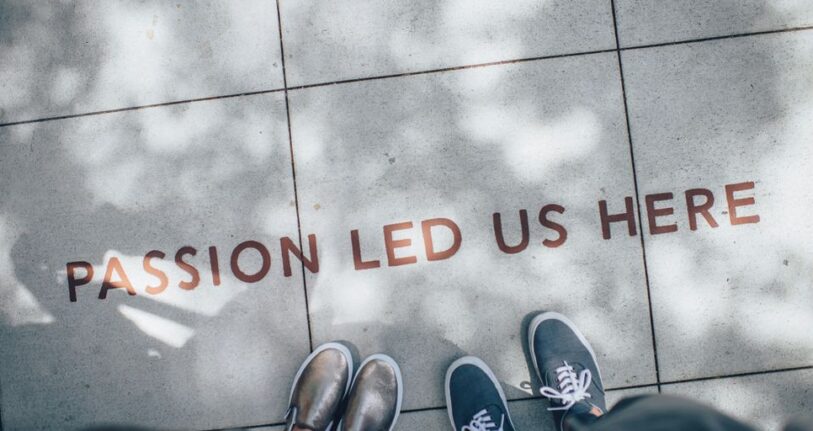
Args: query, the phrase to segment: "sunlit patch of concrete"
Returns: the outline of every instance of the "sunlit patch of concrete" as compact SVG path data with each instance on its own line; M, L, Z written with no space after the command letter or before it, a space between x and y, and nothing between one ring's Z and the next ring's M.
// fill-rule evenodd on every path
M523 0L516 2L509 9L499 2L454 0L448 1L420 0L407 4L373 1L328 4L304 1L280 3L283 29L288 59L288 80L295 85L465 65L567 52L613 47L612 17L609 5L599 1L572 2ZM374 21L363 17L377 17Z
M813 202L810 143L813 138L810 66L813 51L810 32L795 32L703 44L666 47L646 53L623 53L626 82L635 82L627 88L638 178L642 194L670 191L675 193L673 222L677 222L678 233L645 236L661 377L668 380L807 365L813 357L813 334L807 329L813 325L813 292L808 288L813 274L810 219ZM686 205L680 189L705 186L714 192L715 202L712 213L720 226L712 229L702 219L698 230L691 232L685 218ZM754 181L754 190L736 193L738 198L753 197L756 203L737 209L738 216L759 214L759 224L732 225L723 185L740 181Z
M80 71L72 67L63 67L57 71L51 92L56 103L63 104L67 104L75 98L81 89L82 77Z
M299 248L298 236L298 232L290 230L287 224L280 221L291 219L291 211L295 205L295 201L292 199L289 204L270 198L260 198L256 203L256 210L251 214L245 214L246 217L250 217L253 223L261 229L261 232L272 238L290 237ZM305 256L310 256L310 250L308 246L307 238L308 232L302 232L304 252ZM277 244L267 244L268 247L276 247L279 241L275 241ZM278 260L271 265L279 265L281 264Z
M490 144L503 138L506 131L506 124L510 124L513 116L513 112L508 111L501 106L497 106L489 103L479 103L468 106L466 115L462 116L459 126L469 134L473 139L473 143L484 144Z
M559 118L551 119L549 124L541 124L537 121L535 126L527 127L517 127L514 133L507 136L504 145L508 162L518 177L531 177L526 180L539 180L545 177L550 169L570 163L583 157L593 150L600 140L601 136L600 126L595 115L587 109L577 107ZM518 122L514 126L521 126Z
M194 107L196 109L144 110L138 112L137 116L142 133L144 148L151 153L172 155L192 152L199 148L205 136L209 135L220 126L227 114L223 105L216 103L208 103Z
M680 285L680 289L669 289L659 294L659 309L670 314L660 318L674 330L680 331L681 335L690 343L707 338L715 322L719 321L725 310L727 296L719 287L719 280L703 276L695 265L693 253L685 247L678 245L669 245L657 244L657 253L669 258L650 259L649 266L654 274L658 274L658 282L668 285ZM715 262L704 262L701 264L713 266L720 261L715 258ZM719 292L719 295L710 295L709 292Z
M279 88L283 85L275 4L263 1L243 0L231 2L202 4L148 1L135 3L111 2L92 4L57 2L46 5L19 1L4 5L3 26L7 33L0 44L0 56L7 60L0 67L0 121L16 121L228 94Z
M264 116L265 112L212 101L157 110L149 109L126 113L114 114L115 122L103 117L88 117L66 124L59 143L71 157L72 161L85 170L84 186L90 193L88 200L94 209L107 204L126 211L142 211L169 204L209 204L211 200L222 199L219 187L226 185L245 175L247 168L254 172L264 168L271 157L281 157L273 163L289 169L289 151L287 143L287 127L277 119ZM231 121L238 115L242 117L240 121Z
M369 273L358 276L352 267L334 267L335 263L325 259L319 276L310 288L315 292L311 297L311 312L329 312L332 317L331 321L333 325L340 325L346 323L370 322L382 324L392 323L392 319L385 312L384 308L389 300L389 293L387 289L382 289L382 283L386 282L376 273Z
M126 318L134 323L141 331L171 347L182 348L195 333L193 329L169 319L120 303L117 307L118 311Z
M312 108L315 112L310 110L303 113L297 114L310 120L303 122L303 127L297 129L294 133L292 129L293 136L295 136L294 140L297 144L304 141L309 144L301 147L297 146L296 153L296 158L302 162L307 163L318 163L322 151L322 147L329 144L326 143L327 137L324 129L319 125L324 123L320 121L310 121L311 118L315 120L327 114L322 110L318 110L318 106Z
M471 340L479 335L475 330L478 325L478 320L486 320L489 316L473 313L469 303L475 299L472 292L463 292L458 290L438 291L427 293L421 301L422 317L431 323L435 330L447 340L459 346L467 345ZM450 309L450 303L455 306ZM474 285L473 290L478 288Z
M509 69L502 67L487 67L483 68L478 68L477 73L457 74L455 80L450 80L457 88L470 90L466 93L466 97L472 99L472 101L486 102L490 100L488 96L489 92L494 90L504 82L502 81L509 76ZM478 106L478 103L472 103L471 106ZM497 110L497 114L502 111Z
M3 303L3 312L4 320L12 326L19 326L31 324L49 324L55 321L54 317L45 310L33 294L23 284L8 285L4 282L0 288L1 292L0 297ZM3 265L0 265L1 270Z
M521 58L527 49L521 34L513 33L495 34L492 27L494 22L514 22L535 14L546 6L547 1L534 1L524 0L516 2L511 8L504 8L498 3L482 0L471 1L461 0L444 1L438 23L437 34L443 34L452 39L446 42L459 48L454 59L456 64L468 64L482 62L487 59L510 58ZM434 47L435 55L440 59L444 52L437 52L440 44L433 44L427 40L425 44Z

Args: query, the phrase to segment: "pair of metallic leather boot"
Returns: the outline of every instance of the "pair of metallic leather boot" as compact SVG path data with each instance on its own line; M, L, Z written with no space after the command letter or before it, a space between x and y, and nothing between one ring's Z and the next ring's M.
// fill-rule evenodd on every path
M354 376L354 363L349 349L341 344L332 342L321 345L308 356L297 373L292 387L287 415L286 431L390 431L394 426L400 411L403 394L403 384L400 370L396 362L388 356L381 354L372 355L363 361Z

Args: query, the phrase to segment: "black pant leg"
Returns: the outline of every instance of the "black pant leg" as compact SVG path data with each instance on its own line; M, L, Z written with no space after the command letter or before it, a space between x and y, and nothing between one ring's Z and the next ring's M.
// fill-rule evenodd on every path
M659 431L755 431L755 428L738 421L712 408L684 398L664 395L648 395L624 399L611 410L596 421L587 421L577 416L568 418L567 427L570 431L634 431L638 430Z

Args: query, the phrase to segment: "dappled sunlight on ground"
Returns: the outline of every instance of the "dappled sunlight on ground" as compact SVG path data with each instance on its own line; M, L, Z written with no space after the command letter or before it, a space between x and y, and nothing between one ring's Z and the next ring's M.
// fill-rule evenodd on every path
M650 336L647 329L646 294L638 238L622 238L602 243L596 201L608 197L616 206L626 193L633 194L628 147L624 144L623 111L609 107L621 101L620 88L603 84L614 76L612 54L575 60L564 59L543 65L511 65L454 72L431 77L418 76L305 90L291 94L292 124L303 231L319 237L323 264L318 275L307 275L313 332L316 343L336 338L349 340L366 352L385 351L400 361L410 388L406 393L406 408L442 403L439 373L460 354L481 355L510 386L509 397L525 396L529 372L522 352L521 323L526 313L545 308L567 312L597 334L596 344L607 361L609 384L619 386L654 381ZM462 236L461 248L447 260L428 261L420 221L438 217L451 219L459 226ZM527 209L530 241L526 251L511 256L497 250L491 214L500 211L506 244L515 245L521 241L519 209ZM565 206L564 214L550 213L550 218L566 226L568 238L561 248L543 247L542 240L554 240L559 234L539 224L539 209L552 202ZM411 221L392 238L412 241L396 249L394 257L415 256L416 263L390 267L383 225ZM354 272L349 230L359 228L361 260L379 260L380 267ZM449 229L437 228L438 236L433 248L443 250L450 246ZM566 82L565 75L579 84L552 86L545 82ZM629 371L620 366L631 361L641 365Z
M646 239L658 343L665 379L678 379L810 364L813 342L808 328L813 322L809 284L813 268L806 258L813 251L809 245L809 215L813 197L803 184L809 183L811 129L804 119L809 115L811 80L802 72L810 68L810 35L803 33L784 37L772 36L666 48L654 58L624 53L625 69L628 73L631 118L642 193L674 191L674 216L664 219L679 223L677 234L650 236ZM715 202L711 214L720 227L712 228L701 218L697 232L688 230L683 189L707 186L714 194ZM737 208L737 217L759 215L759 224L731 225L724 184L753 180L754 189L736 193L736 199L754 198L754 205ZM694 64L690 72L676 65ZM696 352L685 345L704 346ZM647 125L636 133L635 124ZM672 63L658 61L669 57Z
M0 140L15 150L3 151L0 163L9 180L2 183L3 242L2 306L4 343L18 347L2 351L2 362L19 364L16 373L3 375L3 420L32 425L41 417L32 413L51 405L51 417L67 424L125 420L135 401L140 407L139 424L203 428L240 423L246 416L268 424L284 413L267 407L283 403L287 393L268 389L288 379L309 347L300 265L294 257L295 272L285 278L280 257L280 237L289 236L298 241L284 102L280 93L241 99L230 99L105 115L0 129ZM236 246L246 240L260 241L271 253L271 269L258 283L247 283L236 278L230 260ZM66 263L85 260L94 270L93 280L76 288L77 302L70 302ZM136 294L130 297L124 288L109 289L104 300L98 299L105 273L114 257L121 263L109 281L120 282L124 273ZM167 288L156 294L146 293L146 286L157 286L160 280L144 270L144 255L154 249L167 255L150 263L167 276ZM192 281L192 275L172 261L177 251L188 245L197 252L182 258L198 271L199 284L186 291L178 283ZM257 250L240 252L237 267L246 274L255 274L262 268ZM96 399L104 397L109 387L126 387L131 396L105 404L105 412L98 411ZM11 415L7 406L19 405L21 393L4 389L36 384L39 392ZM219 264L219 285L215 285L208 247L216 247ZM164 407L184 405L185 411L167 422ZM55 405L54 393L72 393L72 402ZM34 329L16 329L22 323L50 323ZM58 363L83 363L69 371ZM230 410L215 417L206 412ZM100 376L98 366L112 371ZM85 277L82 268L75 277Z
M13 0L0 5L0 95L0 339L9 349L0 349L3 428L75 428L93 423L126 422L173 428L209 428L280 423L284 414L291 380L301 360L319 343L340 339L352 344L361 356L381 352L395 357L404 374L407 423L430 429L443 405L443 373L453 359L470 354L482 357L498 375L510 399L528 398L538 385L526 357L524 325L535 312L552 309L568 315L593 343L607 388L672 392L720 404L725 410L775 428L778 417L808 410L809 369L706 381L706 377L813 366L813 271L811 237L813 138L813 32L804 30L682 43L680 39L811 25L803 1L732 1L633 7L625 0L488 2L484 0L319 2L300 0L275 2L244 0L224 3L122 2L30 4ZM698 216L698 230L689 230L685 190L700 187L713 191L715 228ZM736 209L740 216L759 214L759 223L732 225L725 185L752 181L755 187L736 194L756 201ZM663 225L677 223L677 233L651 234L645 195L673 192L674 196L657 204L675 211L656 220ZM610 214L622 213L627 197L636 199L633 237L624 221L612 223L610 239L603 239L598 201L606 201ZM285 253L289 243L311 258L308 234L317 237L318 270ZM512 402L523 416L548 424L537 400ZM617 51L612 5L617 3L621 46L669 41L667 45ZM184 102L53 121L50 117L165 103ZM460 244L448 224L422 230L422 221L444 218L460 230ZM284 92L278 23L282 23L286 79L290 88ZM434 261L430 256L442 250L457 250ZM522 214L527 215L527 243L523 239ZM79 278L74 302L68 285ZM500 213L500 238L493 214Z
M45 4L11 1L0 6L0 51L7 60L0 67L0 122L35 119L43 115L51 116L136 106L170 101L282 88L282 76L275 6L273 2L244 0L224 3L197 4L174 2L116 2L82 3L58 2Z
M141 331L171 347L178 348L182 348L190 338L194 336L194 330L184 325L179 324L172 320L163 318L157 315L123 304L119 304L117 308L123 316L134 323Z

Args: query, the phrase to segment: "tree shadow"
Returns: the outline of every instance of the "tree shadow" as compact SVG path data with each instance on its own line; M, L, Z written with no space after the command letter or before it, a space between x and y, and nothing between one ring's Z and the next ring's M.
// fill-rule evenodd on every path
M517 324L525 314L544 307L570 315L594 343L608 387L656 383L640 237L601 240L596 200L619 206L634 190L616 53L598 54L291 91L290 98L302 231L318 235L322 269L307 279L311 316L305 316L300 275L284 278L277 260L267 281L250 287L227 275L219 287L206 277L192 297L129 297L119 290L103 302L95 299L103 267L110 256L124 256L125 267L138 273L141 255L154 248L170 254L185 244L197 247L196 266L211 266L204 250L213 244L226 254L242 241L255 238L273 249L281 236L295 236L296 223L282 94L271 94L0 128L0 196L0 297L3 301L2 351L3 421L16 427L76 427L128 418L149 426L210 427L279 422L293 373L308 351L306 317L310 317L315 344L337 338L351 340L362 354L386 352L401 363L408 389L405 409L441 406L444 368L461 354L482 356L504 382L510 399L529 397L523 382L534 381ZM690 172L682 185L718 187L753 173L767 179L778 166L800 167L779 133L759 135L797 117L803 101L789 94L781 61L786 48L773 37L714 42L737 47L739 59L717 77L715 57L701 44L678 47L680 66L660 78L658 91L637 95L637 80L626 77L640 192L675 190L672 172ZM739 232L705 231L670 237L664 248L645 233L662 376L677 378L799 364L811 357L805 339L782 334L761 343L741 316L759 305L775 311L798 300L811 271L802 237L784 237L769 217L793 199L773 188L788 183L784 177L757 199L770 205L754 236L760 248L774 253L756 281L739 253L754 246L731 247ZM54 112L111 100L126 106L183 97L187 89L169 89L187 73L175 68L149 101L127 88L114 97L90 88L102 81L106 56L77 57L64 48L63 57L16 63L25 73L26 95L0 111L0 122ZM449 261L427 262L417 230L408 233L414 244L402 251L419 257L417 265L354 272L348 230L361 228L363 251L387 264L380 230L382 224L447 216L460 224L465 244ZM70 48L58 35L91 31L72 7L60 7L67 28L49 29L38 16L40 6L1 4L0 43L15 44L20 32ZM701 286L742 290L736 294L687 296L700 311L709 297L720 306L707 315L683 313L668 260L672 253L686 257L682 274L714 274L716 266L731 264L732 285L711 277ZM133 307L190 328L195 334L179 348L169 347L124 316L121 306ZM508 256L495 248L490 214L501 211L510 241L518 240L517 211L529 210L531 244L525 252ZM67 302L64 264L86 258L97 267L97 280L80 290L79 304ZM559 202L567 211L556 219L568 227L568 243L554 250L540 244L553 233L535 222L540 206ZM693 89L681 74L696 68L710 88L674 107L667 98ZM748 138L742 148L759 156L714 160L707 156L736 136ZM196 83L205 95L233 91L212 77L230 73L225 61ZM385 44L372 56L397 65L409 64L401 51ZM704 346L725 343L730 353L695 348L697 340L682 336L683 325L694 325ZM646 153L663 147L646 131L653 127L672 139L669 158ZM677 142L710 117L713 123L689 145ZM519 33L532 33L539 16L522 16ZM249 68L250 87L267 80L268 71ZM760 68L763 87L744 86L754 66ZM176 28L181 45L196 24L192 19ZM517 56L539 55L531 44L520 40ZM408 17L387 15L380 21L394 28ZM645 63L654 61L649 49L630 53ZM648 124L638 110L669 121ZM734 14L742 7L732 0L725 5ZM792 316L811 316L799 307ZM685 160L703 162L697 170Z

